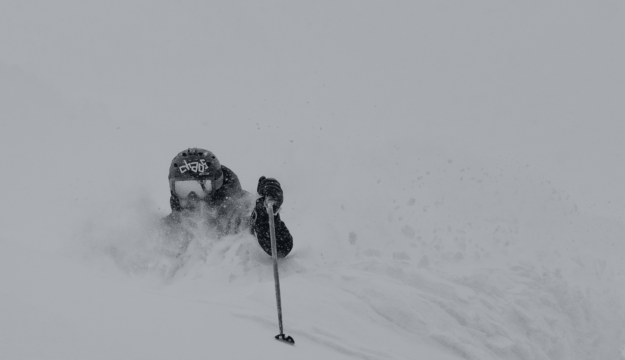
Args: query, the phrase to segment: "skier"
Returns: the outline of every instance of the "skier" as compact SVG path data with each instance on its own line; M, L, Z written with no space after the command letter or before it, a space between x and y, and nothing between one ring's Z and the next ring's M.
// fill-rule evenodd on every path
M217 237L239 233L248 229L257 239L260 246L267 254L271 255L271 246L269 224L269 216L264 205L265 197L271 198L274 202L275 228L278 257L285 257L291 250L293 245L292 236L278 213L283 201L283 192L279 182L272 178L260 177L257 188L260 197L254 202L254 196L242 189L238 178L234 172L221 164L215 155L208 150L197 148L190 148L177 154L170 165L169 172L170 202L172 213L162 220L169 235L185 232L185 225L193 222L185 222L189 219L200 219ZM182 250L186 250L190 236Z

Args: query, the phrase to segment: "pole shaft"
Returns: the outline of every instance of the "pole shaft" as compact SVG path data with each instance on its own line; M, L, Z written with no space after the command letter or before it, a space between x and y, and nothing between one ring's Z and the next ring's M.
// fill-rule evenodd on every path
M278 268L277 245L275 232L275 228L273 208L273 201L269 200L266 204L269 217L269 223L272 254L275 285L275 289L277 306L280 334L283 334L282 314L280 289Z

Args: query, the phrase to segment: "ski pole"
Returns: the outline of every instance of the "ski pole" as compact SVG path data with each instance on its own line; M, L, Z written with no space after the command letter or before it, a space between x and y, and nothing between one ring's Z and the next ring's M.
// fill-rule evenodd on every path
M292 345L295 343L291 336L285 336L283 331L282 316L281 300L278 268L277 245L276 240L273 207L274 201L270 198L268 198L265 203L269 219L269 224L271 244L273 263L274 276L277 307L280 333L274 338Z

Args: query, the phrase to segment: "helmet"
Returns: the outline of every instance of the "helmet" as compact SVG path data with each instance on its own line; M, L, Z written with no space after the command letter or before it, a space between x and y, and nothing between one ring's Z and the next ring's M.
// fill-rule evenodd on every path
M197 148L190 148L177 154L171 163L169 170L169 180L170 190L174 189L174 182L178 180L210 180L212 189L216 190L223 185L223 174L220 163L214 154L208 150Z

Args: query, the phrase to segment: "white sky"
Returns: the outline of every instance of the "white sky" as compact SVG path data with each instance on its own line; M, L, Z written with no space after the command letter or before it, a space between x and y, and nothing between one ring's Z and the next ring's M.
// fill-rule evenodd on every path
M575 195L586 210L617 218L625 216L624 132L625 128L625 9L621 1L534 1L512 2L486 1L386 1L239 1L235 2L169 1L5 1L0 2L0 148L5 169L2 184L4 215L23 205L23 195L39 190L49 210L61 199L86 198L102 192L104 198L143 186L160 206L167 206L166 170L172 156L190 145L211 149L240 175L245 188L253 190L257 177L264 174L305 181L307 173L292 175L300 153L310 162L311 172L333 162L337 151L369 142L374 146L392 139L409 139L431 149L529 164L538 178L550 178ZM42 172L47 186L41 187Z

